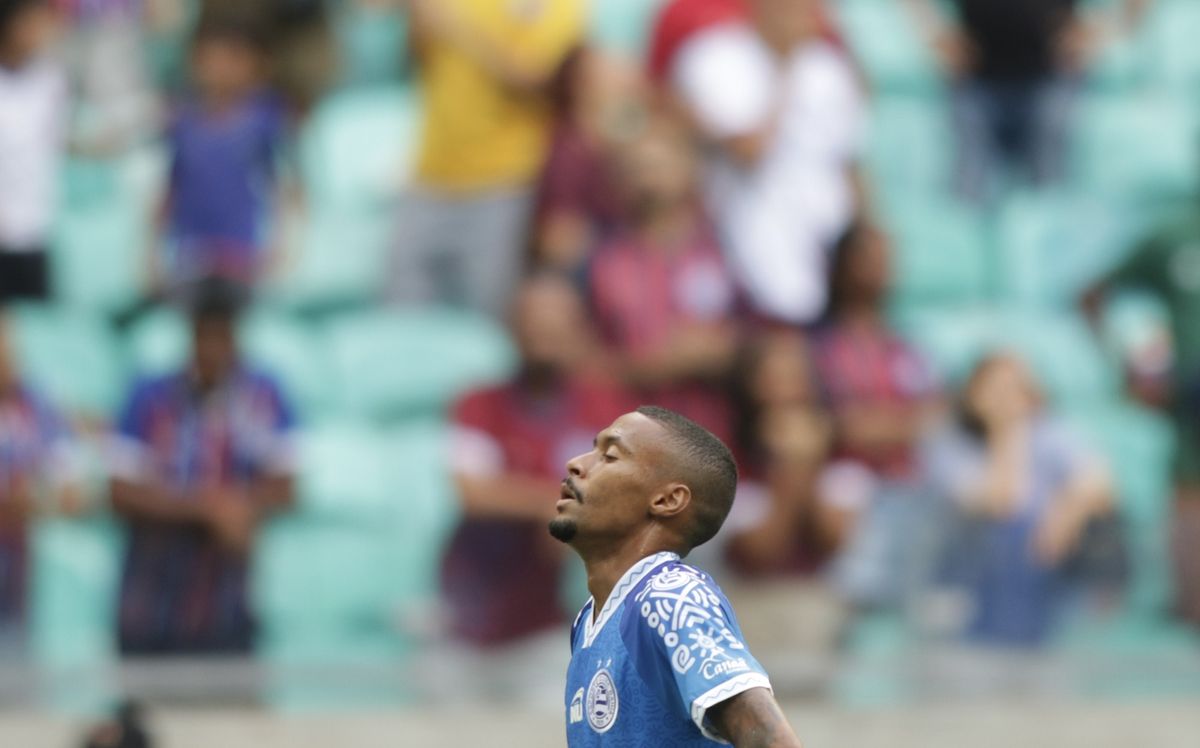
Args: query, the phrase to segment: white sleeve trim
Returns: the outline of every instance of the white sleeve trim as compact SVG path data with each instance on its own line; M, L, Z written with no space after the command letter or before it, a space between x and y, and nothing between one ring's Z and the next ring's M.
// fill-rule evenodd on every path
M696 698L692 703L691 712L692 720L706 737L728 745L728 741L705 725L705 720L708 709L739 694L755 688L773 689L766 675L756 672L745 673L718 685Z

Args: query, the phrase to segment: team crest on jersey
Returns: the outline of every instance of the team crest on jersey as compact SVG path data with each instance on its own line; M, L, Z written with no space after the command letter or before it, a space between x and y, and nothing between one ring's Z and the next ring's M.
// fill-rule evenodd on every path
M619 697L613 679L607 669L600 669L593 677L588 687L586 695L586 714L589 725L596 733L606 733L616 721L619 707Z

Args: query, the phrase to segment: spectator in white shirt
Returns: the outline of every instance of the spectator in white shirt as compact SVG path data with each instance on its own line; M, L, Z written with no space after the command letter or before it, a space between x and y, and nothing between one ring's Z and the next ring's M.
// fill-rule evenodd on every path
M56 203L56 183L61 156L65 147L66 87L62 72L44 56L56 30L53 12L45 0L0 0L0 302L21 298L44 298L48 292L47 244Z
M749 19L716 24L689 38L676 55L667 74L671 87L704 140L712 144L707 189L711 209L730 255L730 261L756 312L765 317L801 324L813 322L826 305L826 253L863 207L856 164L864 125L863 99L853 66L836 46L824 39L820 0L749 0Z

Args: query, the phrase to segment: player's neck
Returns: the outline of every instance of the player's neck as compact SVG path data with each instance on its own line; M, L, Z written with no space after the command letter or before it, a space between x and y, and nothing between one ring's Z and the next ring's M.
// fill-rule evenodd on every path
M593 600L592 619L596 619L608 600L614 588L623 575L639 561L656 553L664 551L673 551L655 535L636 536L615 548L609 547L607 552L583 555L588 581L588 588Z

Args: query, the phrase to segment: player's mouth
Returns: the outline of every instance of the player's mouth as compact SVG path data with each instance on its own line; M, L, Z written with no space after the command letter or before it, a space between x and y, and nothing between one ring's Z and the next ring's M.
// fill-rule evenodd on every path
M561 485L560 497L558 503L559 506L569 503L582 503L582 499L579 493L570 481L570 479L565 479Z

